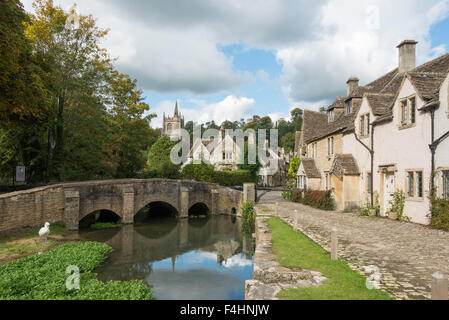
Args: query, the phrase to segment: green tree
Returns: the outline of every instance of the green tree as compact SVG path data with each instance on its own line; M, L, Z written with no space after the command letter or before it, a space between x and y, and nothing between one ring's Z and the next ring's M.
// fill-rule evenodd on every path
M290 162L290 165L287 176L288 179L292 180L296 179L296 175L298 171L300 163L300 158L292 158Z
M148 154L148 159L145 171L147 177L152 177L172 179L176 179L180 177L180 165L176 165L171 162L170 155L171 151L176 144L176 142L171 141L169 137L160 137L152 146Z

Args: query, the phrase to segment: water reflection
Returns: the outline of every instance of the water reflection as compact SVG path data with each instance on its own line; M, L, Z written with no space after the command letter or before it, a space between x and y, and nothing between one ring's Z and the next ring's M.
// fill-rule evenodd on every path
M179 220L167 218L155 218L143 224L125 226L121 229L86 232L80 233L80 237L85 240L102 241L112 246L115 250L98 270L98 278L104 281L139 279L151 286L157 299L218 299L223 300L244 298L244 282L252 277L252 261L254 250L254 245L251 239L243 236L241 232L241 220L226 216L211 217L207 219L189 219Z

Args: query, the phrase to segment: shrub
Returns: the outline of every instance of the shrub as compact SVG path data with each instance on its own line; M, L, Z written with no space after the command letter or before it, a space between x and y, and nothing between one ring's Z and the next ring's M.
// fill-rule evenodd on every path
M287 178L291 180L295 180L296 179L296 175L298 171L300 163L300 158L292 158L290 162L290 166L288 171Z
M302 198L303 190L297 189L295 189L291 191L291 201L299 203L302 202L303 196Z
M254 233L255 229L255 222L256 216L254 208L254 203L251 201L246 201L242 206L241 210L242 212L242 217L244 221L243 224L242 229L243 233L247 234L251 234Z
M391 199L389 203L391 207L391 209L387 212L387 216L388 215L393 212L397 213L398 220L401 221L409 221L410 219L409 217L405 216L404 217L405 196L404 192L402 190L398 190L394 193L392 201Z
M100 265L112 248L105 244L94 242L76 242L58 246L47 252L15 261L0 267L0 300L116 300L120 299L127 300L148 300L153 298L151 289L140 281L133 280L128 282L112 281L106 283L99 281L91 271ZM80 274L80 290L67 290L66 281L69 276L66 272L67 266L78 266Z
M433 201L432 199L431 212L431 226L437 228L447 230L449 231L449 199L434 199Z
M334 210L335 208L335 203L333 198L332 197L332 192L330 191L324 191L310 190L304 192L304 197L302 201L303 204L311 206L319 209L326 210Z
M240 186L246 183L258 183L258 176L255 174L245 170L229 171L215 171L214 166L210 165L202 164L190 164L185 166L182 172L183 178L197 181L202 182L207 182L216 183L222 186Z

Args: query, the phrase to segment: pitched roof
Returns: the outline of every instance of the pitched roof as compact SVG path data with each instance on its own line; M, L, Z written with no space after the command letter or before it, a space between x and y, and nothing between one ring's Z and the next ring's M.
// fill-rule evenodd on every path
M307 158L303 158L302 160L301 158L301 165L299 165L303 167L307 178L311 179L315 178L320 179L321 177L321 175L317 168L316 164L314 159Z
M357 163L355 159L352 154L340 154L336 155L332 166L331 173L332 173L338 176L349 175L359 175L360 173Z
M388 113L391 104L394 100L395 99L395 95L391 94L369 93L365 95L367 99L372 111L375 116L381 116L387 113Z
M328 116L322 113L309 110L305 110L303 117L303 141L307 142L314 137L323 133L326 129L328 122Z

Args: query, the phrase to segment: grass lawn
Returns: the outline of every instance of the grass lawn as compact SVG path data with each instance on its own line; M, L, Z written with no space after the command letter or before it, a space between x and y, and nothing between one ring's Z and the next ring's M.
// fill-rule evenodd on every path
M39 239L38 232L41 227L31 228L26 229L6 235L0 237L0 265L40 252L46 251L55 246L64 242L64 236L69 233L61 224L54 224L50 226L50 234L47 241L42 241Z
M285 290L281 291L278 295L279 299L292 300L394 300L391 296L385 292L380 290L370 290L366 288L366 278L348 267L344 262L330 260L330 254L303 234L294 230L278 218L270 218L267 222L272 234L273 250L277 256L277 260L283 267L305 269L322 272L327 279L321 287L304 288Z
M149 300L153 298L151 289L140 281L134 280L125 282L119 281L110 281L105 283L98 280L92 270L98 267L112 250L108 245L95 242L76 242L61 245L41 254L37 254L0 266L0 300ZM66 285L66 281L71 274L66 272L69 266L75 266L79 268L80 289L69 290Z

